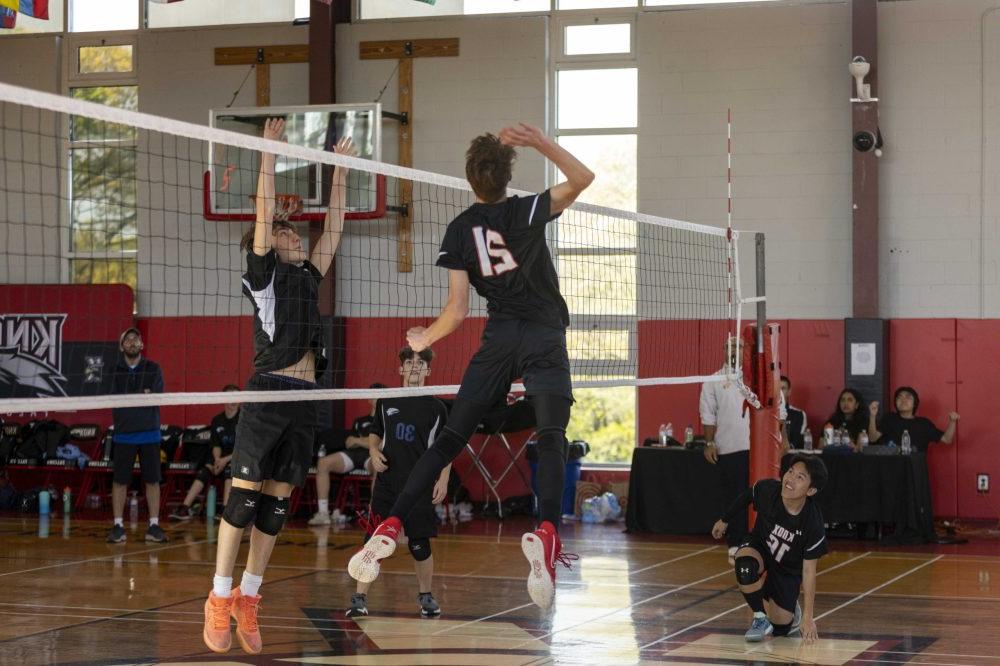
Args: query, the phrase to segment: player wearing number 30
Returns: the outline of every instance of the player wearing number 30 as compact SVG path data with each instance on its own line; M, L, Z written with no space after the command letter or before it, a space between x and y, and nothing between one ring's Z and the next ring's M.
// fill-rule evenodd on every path
M780 481L776 479L761 480L739 497L713 528L712 533L717 540L724 535L728 525L739 512L745 512L751 501L757 513L756 523L750 535L742 541L735 555L735 571L738 585L754 615L750 629L746 633L746 641L761 641L771 635L784 636L799 629L805 642L813 642L818 636L813 618L816 583L816 567L818 559L827 552L823 516L813 496L825 486L827 471L821 460L814 456L799 454L791 459L788 469ZM800 608L798 601L800 586L804 593L804 603Z
M558 278L546 244L545 226L575 201L595 177L590 170L534 126L522 125L503 129L498 136L487 134L474 138L466 154L466 175L478 201L448 225L436 264L449 270L449 298L439 317L428 328L416 327L407 332L408 344L418 353L458 328L468 313L470 284L487 302L489 316L479 349L469 363L448 421L434 446L427 450L414 468L387 519L376 530L364 549L352 558L348 570L355 579L368 582L378 576L379 561L393 552L400 526L422 494L433 485L440 471L462 450L486 411L506 397L512 382L522 377L537 421L539 528L522 536L522 549L529 562L528 592L535 603L546 609L554 598L556 561L568 565L556 529L560 519L566 454L565 432L573 400L565 331L569 321L567 306L559 291ZM566 175L565 181L540 194L528 197L506 196L515 157L514 146L534 148Z

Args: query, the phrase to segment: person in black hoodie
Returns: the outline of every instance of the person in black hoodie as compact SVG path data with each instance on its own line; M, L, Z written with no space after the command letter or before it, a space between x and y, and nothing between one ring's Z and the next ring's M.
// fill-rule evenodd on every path
M113 501L114 523L106 538L109 543L124 543L126 539L123 518L127 489L132 477L133 464L138 454L149 514L149 525L145 537L146 541L161 543L169 540L158 523L160 484L160 410L158 406L116 408L112 410L114 428L113 451ZM113 372L110 394L161 393L165 390L163 376L159 365L142 356L143 344L140 332L135 328L129 328L119 337L122 356Z

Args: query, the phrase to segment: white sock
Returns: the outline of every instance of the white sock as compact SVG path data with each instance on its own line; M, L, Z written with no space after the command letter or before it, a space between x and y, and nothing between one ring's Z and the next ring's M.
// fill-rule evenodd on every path
M149 525L152 526L158 525L159 520L158 517L151 517L149 520Z
M226 577L215 575L213 579L213 591L216 597L227 598L231 596L232 582L233 581L232 577Z
M114 518L114 525L123 527L124 525L123 517L117 517L119 518Z
M240 585L240 591L245 596L256 596L262 583L263 576L254 575L244 570Z
M326 500L320 499L318 502L318 509L320 513L329 513L329 501L327 498Z

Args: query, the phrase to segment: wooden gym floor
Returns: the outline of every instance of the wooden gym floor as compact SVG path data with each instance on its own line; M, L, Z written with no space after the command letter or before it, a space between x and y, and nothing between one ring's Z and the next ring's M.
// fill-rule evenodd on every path
M750 646L741 638L750 620L721 546L707 540L628 536L618 526L565 525L565 548L581 556L571 572L561 571L555 610L547 616L529 603L524 584L525 565L518 544L525 520L477 521L446 528L434 543L436 566L435 593L445 613L438 619L419 618L412 564L405 547L389 560L369 595L370 617L354 622L343 617L353 586L344 568L360 537L357 529L306 528L295 522L282 533L262 588L264 655L245 656L237 644L227 656L208 653L201 642L202 606L213 576L214 529L201 520L165 524L171 543L143 544L144 524L131 530L125 546L104 543L108 522L55 517L43 524L37 516L0 515L0 664L23 666L38 664L479 664L499 665L556 664L883 663L1000 665L1000 539L984 534L969 545L905 550L880 548L871 544L832 541L833 552L821 560L817 612L821 642L810 647L788 637Z

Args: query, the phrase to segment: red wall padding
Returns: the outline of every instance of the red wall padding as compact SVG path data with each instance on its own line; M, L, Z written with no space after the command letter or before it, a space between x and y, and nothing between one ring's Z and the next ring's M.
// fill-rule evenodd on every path
M957 320L957 356L957 411L961 414L955 446L958 516L996 520L1000 515L1000 485L1000 458L996 453L997 428L995 416L997 389L996 369L1000 366L1000 320ZM975 477L977 473L990 473L992 494L981 495L976 492ZM947 410L949 405L943 403L940 408ZM936 485L933 490L937 494L940 490ZM925 395L921 392L922 403Z

